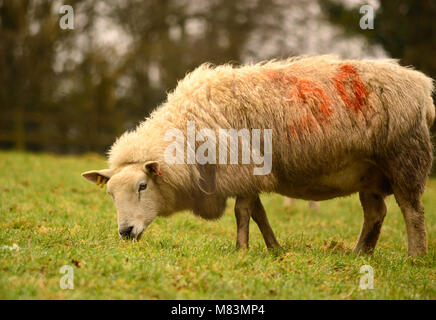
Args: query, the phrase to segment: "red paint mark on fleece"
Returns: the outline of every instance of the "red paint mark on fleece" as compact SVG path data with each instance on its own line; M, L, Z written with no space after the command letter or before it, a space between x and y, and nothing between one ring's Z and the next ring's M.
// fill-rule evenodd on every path
M331 100L322 89L316 86L312 81L306 80L298 80L296 83L297 91L298 89L299 96L305 104L311 100L318 103L321 111L325 117L332 115L332 110L330 107Z
M286 140L290 145L291 141L291 136L294 136L298 138L302 137L301 134L303 132L312 132L316 129L321 131L321 128L315 117L311 114L299 118L297 121L293 121L289 122L287 128L285 128L286 134L285 139L286 137Z
M284 88L289 91L288 97L302 104L311 104L312 106L307 110L308 114L288 124L287 131L287 139L291 136L295 136L298 138L302 132L312 132L317 129L321 130L320 124L327 120L327 118L334 112L331 108L331 99L322 88L318 86L312 81L305 79L299 79L281 70L265 70L264 72L270 81ZM313 110L313 107L318 107L318 109Z
M299 98L305 103L312 101L319 104L320 109L325 116L328 116L332 114L332 109L330 108L331 100L324 91L323 89L315 85L312 81L305 79L298 80L296 77L289 74L281 70L265 70L264 72L269 79L271 81L284 87L295 86L295 88L289 92L289 97L294 98Z
M286 128L286 140L290 143L290 137L292 136L300 138L302 132L312 132L316 130L321 130L320 124L326 121L333 112L330 106L332 101L322 88L318 86L312 81L305 79L298 79L294 76L281 70L264 70L265 74L270 81L289 91L288 97L297 102L310 105L310 109L307 109L307 114L298 119L289 123Z
M345 64L340 67L339 71L333 78L334 85L346 107L355 111L356 112L362 111L363 108L366 104L367 100L368 92L365 86L361 80L359 76L355 67L349 64ZM354 97L351 97L348 92L347 87L352 89Z

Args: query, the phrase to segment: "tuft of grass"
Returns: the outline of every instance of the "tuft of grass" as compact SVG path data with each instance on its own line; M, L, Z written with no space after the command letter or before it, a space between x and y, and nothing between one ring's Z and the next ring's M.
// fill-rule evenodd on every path
M357 196L322 202L318 211L312 211L304 201L297 201L294 206L285 207L279 195L263 195L262 199L272 226L283 248L271 251L266 249L261 234L253 222L250 227L250 249L246 251L235 250L236 227L233 212L234 200L229 200L225 216L217 222L204 221L188 213L181 213L167 219L159 218L152 223L140 242L128 242L120 240L117 234L116 212L110 198L103 190L83 180L79 175L83 171L105 167L104 158L90 154L79 157L11 152L0 152L0 299L436 299L435 271L436 241L436 180L429 180L424 199L430 253L424 257L413 259L407 257L407 241L404 222L400 211L392 197L387 199L388 212L377 248L372 256L350 253L360 232L363 216ZM362 290L359 286L362 275L359 268L368 264L374 269L374 290ZM63 265L71 266L74 273L74 290L62 290L59 283L64 275L59 272Z

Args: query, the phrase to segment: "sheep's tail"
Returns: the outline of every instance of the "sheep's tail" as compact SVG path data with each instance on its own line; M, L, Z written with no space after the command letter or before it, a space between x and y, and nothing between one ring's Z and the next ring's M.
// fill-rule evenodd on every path
M435 106L433 102L433 100L431 96L430 95L427 99L426 104L426 118L429 129L433 124L435 119Z
M432 78L428 77L422 73L419 72L419 77L416 78L417 82L420 86L424 88L424 91L426 96L424 102L424 110L426 121L429 129L433 124L435 119L435 107L434 102L432 98L432 96L435 92L434 82Z

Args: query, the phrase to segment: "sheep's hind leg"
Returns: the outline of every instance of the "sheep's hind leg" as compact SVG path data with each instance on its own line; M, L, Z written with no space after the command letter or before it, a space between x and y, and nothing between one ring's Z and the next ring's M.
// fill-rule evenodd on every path
M239 250L239 248L248 248L249 244L249 223L251 214L251 210L250 205L252 200L249 198L237 197L235 205L235 213L237 225L237 239L236 246Z
M385 217L386 213L386 207L383 196L377 194L365 192L360 192L359 195L361 203L364 213L364 221L360 235L359 239L353 251L357 253L372 253L375 248L376 244L378 240L383 221Z
M426 181L432 165L432 147L428 127L424 125L421 127L416 127L414 131L409 132L408 137L410 139L403 141L403 145L397 145L395 150L394 157L389 157L386 162L388 163L391 172L392 186L395 198L402 212L405 221L408 239L408 255L415 256L426 254L428 249L425 223L424 208L421 199L423 193L424 193Z
M425 224L424 207L421 198L425 188L426 181L432 165L432 148L428 127L418 127L415 132L411 131L409 134L409 140L404 141L402 145L396 146L394 157L388 157L386 161L389 166L392 186L395 198L402 212L405 221L408 239L408 254L412 256L425 255L428 249Z
M258 226L262 234L267 247L270 249L275 248L281 247L278 242L270 225L263 206L258 196L252 202L252 206L251 216Z
M394 194L397 202L401 209L405 221L408 239L408 255L411 256L425 255L427 252L427 240L425 224L424 208L421 199L421 192L412 193L408 193L394 187Z

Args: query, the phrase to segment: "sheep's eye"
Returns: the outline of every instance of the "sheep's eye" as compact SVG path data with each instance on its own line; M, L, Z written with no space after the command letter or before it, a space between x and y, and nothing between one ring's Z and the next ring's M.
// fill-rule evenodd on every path
M140 192L146 189L147 188L147 184L143 182L144 183L140 183L138 187L138 192Z

